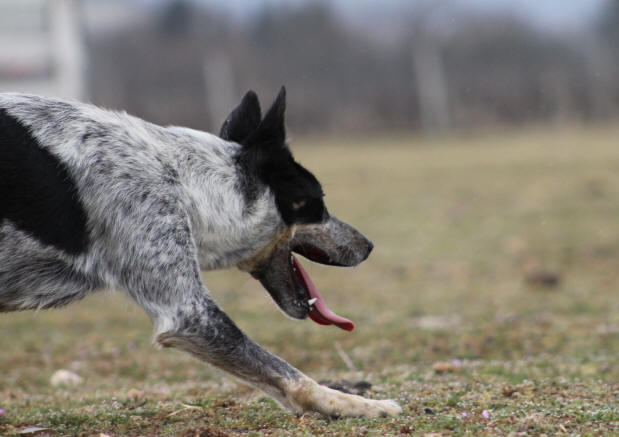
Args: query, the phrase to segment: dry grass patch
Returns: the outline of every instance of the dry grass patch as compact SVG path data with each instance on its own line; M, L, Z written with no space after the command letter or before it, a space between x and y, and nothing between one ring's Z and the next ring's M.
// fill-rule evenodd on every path
M123 296L104 293L62 310L0 316L0 435L16 435L29 426L53 428L57 435L179 435L183 436L286 435L509 435L616 435L619 431L617 406L619 339L619 165L618 128L536 130L520 133L426 139L406 137L348 140L306 141L296 149L296 156L322 180L331 212L364 231L377 246L368 262L352 270L305 264L333 309L355 321L357 328L352 334L307 322L295 323L282 316L260 285L242 272L205 273L205 282L230 316L256 340L319 380L368 382L367 396L398 399L406 411L398 418L329 420L313 415L296 416L285 413L261 394L239 385L184 354L152 347L150 325L144 314ZM49 380L58 369L67 369L82 378L79 384L53 386ZM552 287L526 279L532 270L557 275Z

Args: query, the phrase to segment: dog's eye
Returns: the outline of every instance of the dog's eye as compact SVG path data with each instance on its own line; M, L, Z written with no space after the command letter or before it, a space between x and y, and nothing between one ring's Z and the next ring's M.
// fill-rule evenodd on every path
M301 201L293 202L292 205L293 210L297 211L298 210L304 206L306 205L307 201L305 200L299 200Z
M325 209L322 199L303 199L292 203L292 207L295 212L297 223L317 223L323 220Z

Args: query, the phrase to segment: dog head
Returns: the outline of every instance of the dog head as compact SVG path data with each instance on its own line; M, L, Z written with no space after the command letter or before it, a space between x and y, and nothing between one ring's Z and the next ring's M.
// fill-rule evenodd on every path
M239 264L239 268L246 271L259 280L285 314L296 319L305 319L308 315L316 322L322 324L333 324L347 330L353 330L352 322L338 316L329 310L324 300L305 271L291 252L299 254L314 262L336 266L355 266L367 258L373 247L372 243L354 228L330 215L324 203L324 195L320 184L313 174L296 162L286 143L284 118L285 108L285 90L283 87L263 119L257 96L251 90L244 96L240 104L228 117L221 128L220 135L223 139L236 142L242 145L237 158L239 168L241 189L249 208L263 189L271 190L283 224L282 229L268 245Z

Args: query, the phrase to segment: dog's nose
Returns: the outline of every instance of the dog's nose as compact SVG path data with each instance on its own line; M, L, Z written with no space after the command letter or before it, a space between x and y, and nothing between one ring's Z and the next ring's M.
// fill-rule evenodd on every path
M368 239L366 243L367 245L368 255L370 254L374 247L373 243L369 240Z

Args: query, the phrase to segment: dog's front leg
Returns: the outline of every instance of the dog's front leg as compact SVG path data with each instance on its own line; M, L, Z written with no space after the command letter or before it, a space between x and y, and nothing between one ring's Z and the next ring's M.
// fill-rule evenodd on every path
M400 413L401 409L395 402L387 400L372 400L335 391L320 385L281 359L267 352L245 335L214 302L201 280L195 247L189 232L189 226L180 215L171 215L152 224L142 233L133 232L134 240L117 240L128 243L126 249L118 256L113 257L118 269L117 276L124 289L147 313L154 324L157 342L165 347L175 347L188 352L268 394L283 406L295 412L314 411L331 416L360 416L373 417ZM140 247L140 257L127 257L122 254L135 252L134 247Z
M176 322L174 328L158 335L157 340L163 347L174 347L187 351L270 395L281 405L295 412L315 411L329 416L340 417L374 417L400 414L401 408L392 400L373 400L336 391L321 385L302 373L280 358L266 351L246 336L208 296L205 289L196 299L175 315Z

